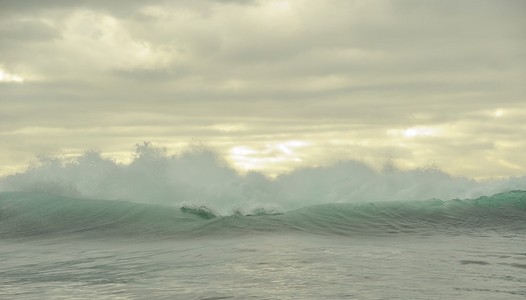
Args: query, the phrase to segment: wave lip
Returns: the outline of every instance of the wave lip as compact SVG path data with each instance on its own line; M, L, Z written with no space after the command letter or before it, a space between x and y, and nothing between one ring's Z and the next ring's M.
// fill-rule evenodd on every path
M495 231L516 232L526 232L526 191L512 191L491 196L465 200L437 200L357 203L353 204L342 203L314 205L283 213L270 212L262 210L250 215L243 215L237 212L229 216L221 216L206 206L190 206L176 207L118 201L83 199L24 192L0 192L0 238L19 238L61 236L106 237L179 238L192 238L206 236L235 236L240 234L269 233L289 233L356 236L355 235L373 236L399 234L414 234L421 235L478 233Z

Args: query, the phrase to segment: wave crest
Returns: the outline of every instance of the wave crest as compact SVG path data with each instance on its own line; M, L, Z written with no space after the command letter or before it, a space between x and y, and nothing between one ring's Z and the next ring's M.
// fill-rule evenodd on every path
M301 233L331 235L367 235L413 234L420 235L474 233L499 231L523 233L526 229L526 191L517 191L469 200L444 200L374 202L351 204L327 204L311 206L284 213L270 213L266 212L244 216L238 213L228 216L221 217L208 208L201 206L194 207L186 206L179 208L165 206L118 201L69 198L34 193L8 192L0 193L0 238L40 237L57 236L92 237L191 238L210 235L225 236L263 232L286 233Z
M302 169L270 179L259 173L240 174L219 158L214 151L201 147L195 147L177 155L169 155L163 150L146 143L137 146L132 162L128 164L119 164L94 152L88 152L77 158L67 162L56 158L40 157L38 163L21 173L0 178L0 191L26 191L73 197L121 200L179 206L183 204L204 205L222 214L228 214L235 210L243 214L250 214L256 209L263 209L269 212L287 211L310 205L329 203L345 203L399 200L471 198L519 189L526 189L526 177L521 177L481 182L462 177L454 177L433 167L408 170L403 170L392 167L379 171L361 162L355 161L343 161L330 166Z

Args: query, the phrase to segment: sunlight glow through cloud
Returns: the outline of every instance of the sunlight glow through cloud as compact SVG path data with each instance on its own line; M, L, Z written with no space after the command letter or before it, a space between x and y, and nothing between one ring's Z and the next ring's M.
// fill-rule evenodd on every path
M8 83L12 82L13 83L20 83L24 82L24 78L20 76L15 74L11 74L3 70L0 70L0 82L4 82Z
M437 130L433 128L427 127L413 127L405 130L404 129L403 135L408 138L410 138L422 136L433 136L437 134Z
M310 143L303 141L292 140L288 141L273 143L267 143L264 147L256 148L245 146L238 146L230 149L230 158L237 167L245 171L267 171L270 176L274 176L285 171L293 169L292 166L302 161L300 154L300 149L309 146Z
M400 136L408 139L420 137L430 137L439 135L441 131L438 128L422 126L415 126L417 127L412 127L400 130L401 129L391 129L387 131L387 134L395 137Z

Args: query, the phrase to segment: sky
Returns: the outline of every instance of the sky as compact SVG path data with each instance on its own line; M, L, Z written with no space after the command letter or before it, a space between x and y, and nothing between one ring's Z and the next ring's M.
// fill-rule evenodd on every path
M304 167L325 165L344 160L357 160L379 167L386 164L408 169L433 165L453 175L480 179L526 175L526 0L468 0L451 1L275 0L132 1L0 0L0 176L22 171L40 155L70 158L88 151L96 151L119 162L129 161L136 145L147 141L174 154L190 145L203 145L213 148L239 171L257 170L271 176Z

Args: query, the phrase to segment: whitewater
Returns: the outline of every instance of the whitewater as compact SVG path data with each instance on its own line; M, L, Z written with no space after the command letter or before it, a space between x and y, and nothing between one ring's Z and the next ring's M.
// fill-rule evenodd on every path
M146 144L138 145L131 164L118 164L92 151L70 161L43 157L25 171L0 178L0 299L452 299L525 299L526 288L526 177L519 177L480 181L450 175L434 167L404 170L391 166L378 170L358 161L344 161L328 166L302 169L270 179L259 173L240 174L207 149L193 149L176 156Z

